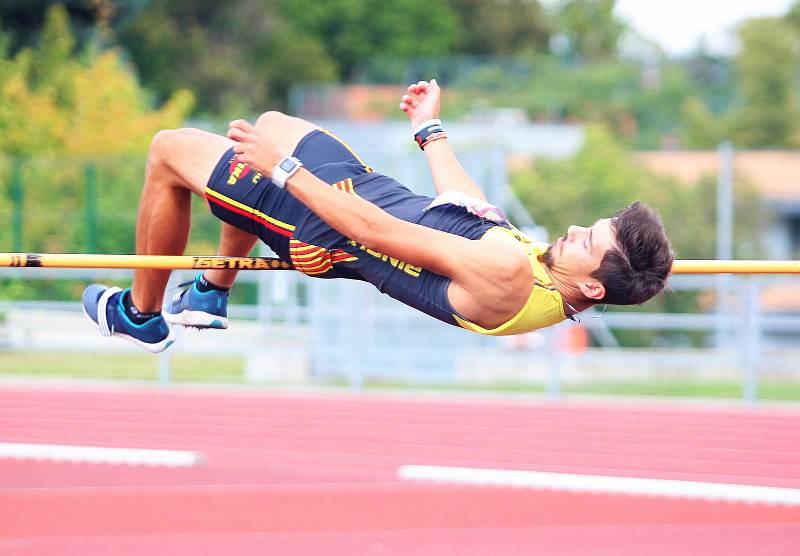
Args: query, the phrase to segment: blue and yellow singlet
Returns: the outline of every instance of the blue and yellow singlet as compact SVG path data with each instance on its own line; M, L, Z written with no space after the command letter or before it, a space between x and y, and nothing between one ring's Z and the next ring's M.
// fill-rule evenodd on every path
M417 195L395 180L379 173L374 172L337 182L333 185L358 196L377 205L397 218L478 241L498 233L508 234L517 240L530 261L533 277L533 286L527 301L517 314L507 322L493 329L485 329L460 316L451 305L447 293L451 279L367 248L343 237L312 213L298 223L297 241L302 245L314 245L328 252L338 253L339 263L335 259L319 277L360 279L371 283L382 292L443 322L487 335L506 335L517 334L549 326L565 319L562 297L551 282L540 258L548 244L533 241L519 231L483 219L458 206L444 205L425 211L432 199L426 196Z
M222 157L209 180L205 194L213 213L226 222L258 236L295 269L313 277L354 279L369 282L382 292L443 322L487 335L507 335L521 333L549 326L565 319L562 298L551 282L539 258L548 245L531 240L515 229L475 216L459 205L447 204L427 209L433 198L416 194L394 179L373 171L347 146L327 132L315 131L301 141L294 153L319 178L346 192L363 198L399 219L478 241L497 233L509 234L517 240L529 259L534 278L531 293L521 310L507 322L493 329L485 329L457 314L447 297L451 279L367 248L343 236L283 189L277 187L255 170L238 161L231 149Z

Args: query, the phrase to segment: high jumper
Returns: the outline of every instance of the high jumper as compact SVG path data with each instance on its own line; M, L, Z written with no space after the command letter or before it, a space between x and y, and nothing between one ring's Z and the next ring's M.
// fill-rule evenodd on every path
M573 225L551 245L537 241L517 230L485 196L459 163L439 119L441 89L435 79L410 85L399 106L408 115L416 140L426 156L438 196L433 198L415 194L399 182L374 170L340 139L308 121L277 112L262 113L254 125L244 120L232 121L226 137L195 129L164 130L155 135L150 148L136 228L136 253L143 255L182 255L189 237L191 193L206 199L213 214L223 221L218 255L245 257L259 238L295 269L312 277L356 279L369 282L384 293L443 322L483 334L502 335L522 333L556 324L595 304L641 304L663 290L675 257L658 214L639 201L586 227ZM227 328L227 297L238 271L212 268L199 275L165 305L163 299L170 270L149 268L135 270L132 288L123 290L93 283L83 294L84 310L104 335L120 336L152 352L164 351L175 340L171 324L208 328Z

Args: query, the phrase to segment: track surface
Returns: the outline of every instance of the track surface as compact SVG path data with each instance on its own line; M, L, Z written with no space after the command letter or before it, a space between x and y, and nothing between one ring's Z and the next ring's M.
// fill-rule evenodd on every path
M331 395L280 395L267 393L140 389L46 389L2 386L0 390L0 442L73 444L199 451L209 458L205 467L184 469L0 460L0 553L5 554L294 554L474 554L478 555L579 554L800 554L800 508L642 497L426 484L397 480L398 465L417 464L517 469L585 474L659 478L800 488L800 409L740 409L612 403L549 403L536 401Z

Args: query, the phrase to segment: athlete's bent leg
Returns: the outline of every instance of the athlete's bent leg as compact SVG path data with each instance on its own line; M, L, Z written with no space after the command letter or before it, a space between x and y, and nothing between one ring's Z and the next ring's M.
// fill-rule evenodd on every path
M197 130L186 130L158 132L152 143L148 159L144 189L137 221L137 252L141 254L182 254L187 241L190 223L190 196L192 192L200 194L217 161L233 142L228 139ZM161 352L174 342L174 332L160 313L163 294L169 275L167 270L148 270L135 273L133 291L96 284L87 287L83 295L84 311L104 336L118 336L152 352Z
M215 166L226 150L233 146L233 141L221 136L195 129L181 129L160 132L154 137L149 154L144 187L137 220L136 243L137 254L179 255L183 254L189 234L191 218L191 192L204 197L204 188ZM132 290L132 300L135 307L141 312L157 312L161 310L164 291L170 275L170 270L152 269L140 269L135 272Z
M255 126L258 130L266 135L276 146L281 151L288 154L293 153L301 139L311 132L320 128L316 125L303 119L285 114L277 111L269 111L260 115L256 121Z
M222 256L235 257L239 256L243 257L247 257L258 239L258 237L233 226L223 221L217 253ZM230 289L235 281L239 270L208 269L203 274L207 280L215 285L223 288Z
M256 127L268 136L283 152L292 153L302 138L319 127L301 118L294 117L275 111L268 111L259 116L256 122ZM223 223L221 233L218 254L225 256L247 256L258 238L227 223ZM204 274L207 280L221 287L230 288L233 284L238 273L238 270L209 269Z

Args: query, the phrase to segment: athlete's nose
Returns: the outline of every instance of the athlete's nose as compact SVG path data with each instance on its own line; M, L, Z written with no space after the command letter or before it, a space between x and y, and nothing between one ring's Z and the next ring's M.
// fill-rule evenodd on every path
M575 225L571 225L568 229L567 239L570 241L574 241L575 239L585 228Z

